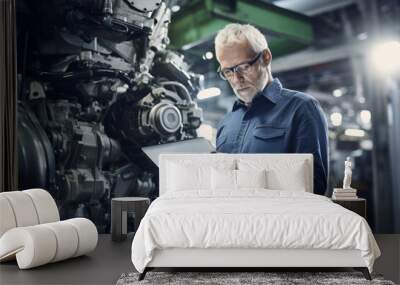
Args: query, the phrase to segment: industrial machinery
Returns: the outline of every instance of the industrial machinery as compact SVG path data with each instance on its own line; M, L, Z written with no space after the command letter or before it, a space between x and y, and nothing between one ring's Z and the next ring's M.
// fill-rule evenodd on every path
M153 168L141 151L142 147L197 138L196 131L202 121L202 111L193 99L201 86L201 76L191 73L182 56L168 49L168 26L171 20L171 10L164 1L158 0L79 0L45 0L39 1L18 1L17 13L18 29L18 76L19 82L18 127L19 181L20 189L40 187L48 190L58 202L62 218L81 216L90 218L101 232L109 232L111 198L125 196L141 196L155 198L158 194L157 169Z

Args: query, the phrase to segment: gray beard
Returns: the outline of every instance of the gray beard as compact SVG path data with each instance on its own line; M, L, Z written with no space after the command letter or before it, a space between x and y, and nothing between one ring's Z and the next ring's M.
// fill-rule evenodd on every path
M246 106L250 106L252 101L256 94L257 94L263 90L267 84L269 78L267 70L258 78L258 79L256 83L253 85L255 86L257 91L252 93L255 93L253 94L245 94L248 96L243 96L239 94L236 90L232 88L234 92L237 97L238 98L244 102L245 102Z

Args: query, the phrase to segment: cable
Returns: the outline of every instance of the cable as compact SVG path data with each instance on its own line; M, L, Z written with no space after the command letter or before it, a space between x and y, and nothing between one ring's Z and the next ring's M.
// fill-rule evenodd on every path
M119 70L109 69L94 69L90 70L75 72L39 72L39 76L45 79L50 80L73 80L90 78L98 76L106 76L114 78L119 78L130 86L134 86L134 80L129 77L128 73Z
M171 85L174 86L181 88L181 90L183 90L184 91L188 101L191 102L192 102L192 99L188 90L184 85L178 82L172 81L163 81L165 82L160 82L160 85L165 86Z

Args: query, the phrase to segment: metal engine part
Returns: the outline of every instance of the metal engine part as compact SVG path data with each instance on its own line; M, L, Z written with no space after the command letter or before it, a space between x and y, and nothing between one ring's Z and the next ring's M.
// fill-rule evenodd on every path
M135 196L155 198L158 194L157 170L146 162L140 147L186 140L196 138L196 130L202 122L202 111L193 99L201 86L200 77L190 72L182 56L168 49L168 25L171 20L171 11L163 1L110 0L73 0L31 1L20 1L18 9L18 52L20 92L19 96L18 119L19 181L21 189L40 187L48 190L57 201L63 219L78 216L88 217L95 223L100 232L108 232L110 224L110 202L112 197Z

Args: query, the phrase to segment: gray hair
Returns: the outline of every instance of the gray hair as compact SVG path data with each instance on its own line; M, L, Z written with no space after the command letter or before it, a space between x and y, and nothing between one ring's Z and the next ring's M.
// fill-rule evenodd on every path
M216 54L221 47L230 46L234 45L238 43L242 43L243 41L247 40L254 51L256 53L260 52L269 47L265 37L258 29L253 26L249 24L244 24L232 23L227 25L223 29L219 31L215 39L215 50Z

